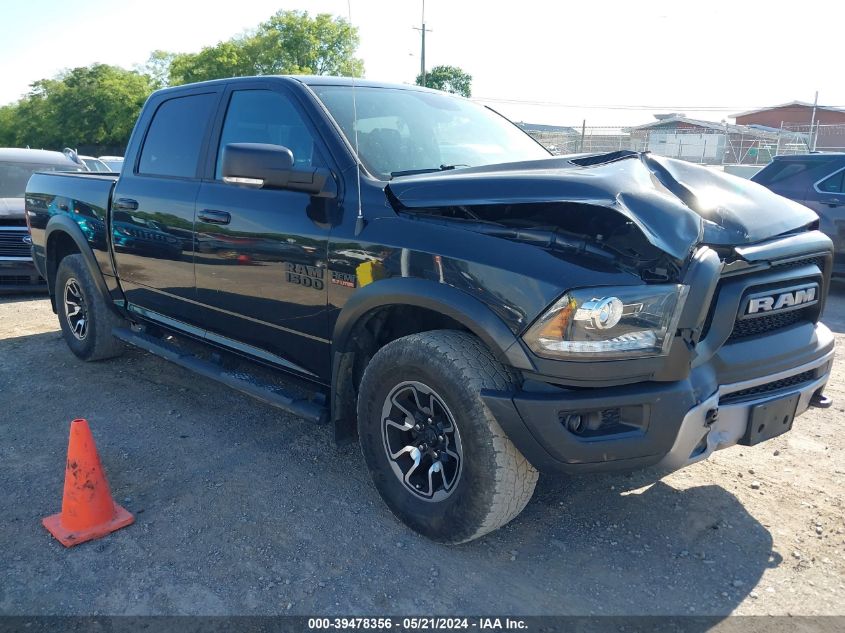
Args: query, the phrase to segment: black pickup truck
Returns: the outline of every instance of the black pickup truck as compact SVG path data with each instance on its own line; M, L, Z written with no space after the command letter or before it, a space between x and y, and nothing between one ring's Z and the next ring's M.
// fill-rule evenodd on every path
M36 173L27 186L26 205L35 262L47 282L66 342L79 359L96 360L118 355L126 341L306 418L333 424L337 441L358 438L374 483L390 509L410 527L438 541L467 542L508 522L526 506L540 471L578 473L657 466L660 472L685 466L733 444L753 445L785 432L808 407L830 404L823 391L831 372L834 338L819 320L828 290L833 249L812 211L752 183L684 162L633 152L555 157L499 114L467 100L427 89L324 77L266 77L223 80L162 90L150 96L134 129L121 175ZM255 367L256 373L232 370L227 358ZM298 384L288 389L273 381L280 374Z

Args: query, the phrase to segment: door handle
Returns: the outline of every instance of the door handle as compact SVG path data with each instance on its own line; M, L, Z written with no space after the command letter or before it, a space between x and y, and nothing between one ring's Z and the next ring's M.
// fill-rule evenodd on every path
M133 199L125 198L119 198L113 202L112 208L117 210L134 211L138 209L139 205L137 201Z
M204 209L198 215L199 219L204 222L212 224L225 225L230 223L231 219L230 213L223 211Z

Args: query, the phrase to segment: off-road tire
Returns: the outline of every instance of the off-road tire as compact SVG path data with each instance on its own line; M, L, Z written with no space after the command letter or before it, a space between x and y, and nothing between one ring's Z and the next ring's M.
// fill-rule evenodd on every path
M102 360L120 355L124 350L124 346L120 340L113 336L112 329L127 324L106 303L80 254L74 254L64 257L60 262L56 273L55 288L55 296L57 312L64 339L71 351L79 358L86 361ZM80 340L72 331L65 300L65 290L69 280L76 280L76 286L81 292L87 315L87 327L84 337Z
M516 388L517 378L513 371L497 361L487 347L475 336L455 330L438 330L411 335L395 340L378 351L367 366L361 381L357 406L359 435L363 454L376 488L392 512L412 529L436 541L447 543L462 543L475 539L506 524L520 513L532 496L539 474L508 438L480 397L480 392L485 389L506 391ZM417 381L433 389L451 411L460 434L462 448L461 475L450 495L440 501L422 500L409 491L391 468L391 462L382 437L382 408L394 388L406 381Z

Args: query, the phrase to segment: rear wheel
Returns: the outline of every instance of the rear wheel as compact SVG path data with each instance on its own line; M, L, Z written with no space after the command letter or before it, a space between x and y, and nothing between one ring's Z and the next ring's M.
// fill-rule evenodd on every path
M125 321L112 311L99 291L81 255L73 254L62 259L58 267L55 284L55 294L58 316L64 339L73 353L82 360L91 361L113 357L121 354L124 348L120 340L113 336L112 329L124 325Z
M483 389L508 390L516 387L516 379L511 370L499 363L478 338L463 332L443 330L410 335L392 342L377 352L364 372L358 398L358 428L362 451L376 487L392 512L411 528L439 542L456 543L469 541L504 525L520 513L533 493L539 475L508 438L479 396Z

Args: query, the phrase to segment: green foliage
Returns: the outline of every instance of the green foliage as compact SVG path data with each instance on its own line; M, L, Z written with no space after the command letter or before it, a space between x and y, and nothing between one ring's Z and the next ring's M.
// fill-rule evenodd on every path
M5 106L0 107L0 147L14 146L15 144L17 121L17 104L10 104Z
M357 30L342 18L335 18L328 14L319 14L312 18L307 11L283 11L278 12L251 32L203 49L198 53L177 54L173 57L169 67L169 83L173 85L220 78L273 74L300 74L361 76L363 72L363 61L353 56L360 42Z
M169 75L171 65L177 54L161 50L155 50L150 55L146 63L137 67L136 70L142 74L147 75L150 79L151 85L155 90L169 86Z
M169 85L177 85L213 79L253 75L252 65L247 61L243 45L235 40L222 42L212 47L208 47L195 54L185 53L175 55L170 66L169 75Z
M17 103L3 108L0 117L0 143L11 146L60 149L67 146L112 147L125 145L141 107L151 90L151 80L145 75L113 66L95 64L89 67L75 68L54 78L33 82L29 93Z
M461 95L465 97L471 97L471 86L472 76L468 74L458 67L445 65L441 65L433 68L426 73L425 80L423 84L423 74L417 75L416 82L417 85L424 85L431 88Z
M66 71L52 79L44 79L34 82L29 93L16 103L0 107L0 146L10 146L58 149L65 147L84 148L91 152L108 148L125 147L140 109L150 92L166 86L226 77L267 74L303 74L363 76L363 61L354 56L359 44L358 30L343 19L322 13L312 17L305 11L279 11L252 31L194 53L176 54L159 50L153 51L146 63L132 71L101 64Z

